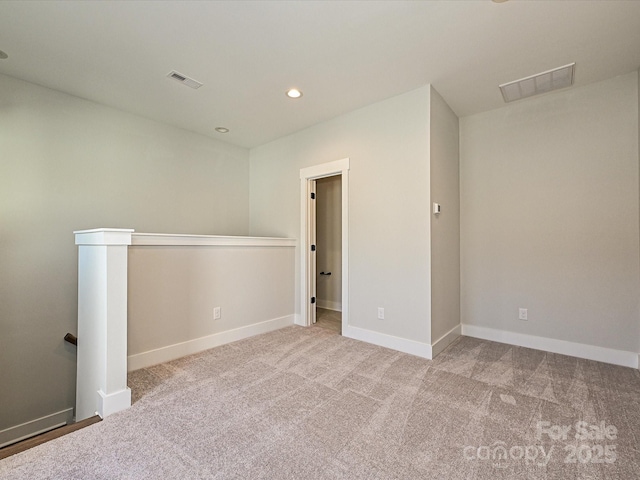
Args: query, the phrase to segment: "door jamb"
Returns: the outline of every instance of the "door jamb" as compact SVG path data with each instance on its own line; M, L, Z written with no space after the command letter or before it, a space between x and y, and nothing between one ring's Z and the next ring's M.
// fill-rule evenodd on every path
M310 299L308 290L310 281L308 276L310 271L310 245L307 233L309 224L308 211L310 199L308 193L308 185L311 180L332 176L340 175L341 179L342 215L341 219L342 233L341 251L342 257L342 331L344 332L349 324L349 291L348 246L349 220L348 215L349 161L349 157L339 160L306 168L300 169L300 205L301 219L300 226L301 230L300 237L301 252L300 257L300 317L296 319L296 323L303 326L310 326Z

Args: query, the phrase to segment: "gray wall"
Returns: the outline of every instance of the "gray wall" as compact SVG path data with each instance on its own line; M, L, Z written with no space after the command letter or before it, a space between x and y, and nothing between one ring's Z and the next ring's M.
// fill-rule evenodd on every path
M432 343L460 324L460 200L459 177L459 119L435 89L431 87L430 132L431 201L441 204L441 213L436 216L431 212L431 278L432 290L431 321Z
M300 238L300 169L350 157L349 187L349 304L351 325L385 334L430 343L430 284L429 169L429 90L428 86L355 111L251 150L251 234L268 235ZM378 306L385 308L385 321L377 318ZM298 280L296 286L296 312L300 313ZM300 278L299 254L296 258L296 279Z
M262 322L289 316L293 319L294 307L294 247L251 246L133 246L129 248L128 295L128 356L139 354ZM221 319L213 319L213 307L221 307Z
M341 244L342 240L341 217L341 176L334 176L319 179L316 183L317 251L317 289L316 294L319 307L329 308L335 310L341 311L342 265ZM323 272L331 272L330 276L318 275Z
M462 321L467 324L634 352L639 352L639 277L638 73L633 73L580 88L575 88L512 104L503 108L461 119L461 187ZM529 321L518 321L518 307L528 308Z
M242 235L248 232L248 200L249 156L248 151L5 76L0 76L0 386L0 430L74 406L75 400L75 349L61 340L66 332L77 332L77 253L72 230L100 227L129 227L139 231Z

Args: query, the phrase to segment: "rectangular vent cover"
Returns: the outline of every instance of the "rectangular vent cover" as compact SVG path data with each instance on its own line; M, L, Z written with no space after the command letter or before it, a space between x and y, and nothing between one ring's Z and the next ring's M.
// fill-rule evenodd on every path
M498 85L501 91L505 102L509 102L567 87L573 85L574 77L575 62L567 65L560 67L504 84Z
M167 76L191 88L195 89L200 88L203 84L200 82L176 71L171 71Z

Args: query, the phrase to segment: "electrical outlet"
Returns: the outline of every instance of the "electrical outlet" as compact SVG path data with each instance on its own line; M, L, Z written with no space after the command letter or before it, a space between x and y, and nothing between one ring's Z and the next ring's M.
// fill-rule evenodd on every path
M527 321L528 319L528 313L526 308L519 308L519 320Z
M378 319L384 320L384 308L382 307L378 307Z
M213 312L214 320L217 320L221 318L221 308L219 307L214 307Z

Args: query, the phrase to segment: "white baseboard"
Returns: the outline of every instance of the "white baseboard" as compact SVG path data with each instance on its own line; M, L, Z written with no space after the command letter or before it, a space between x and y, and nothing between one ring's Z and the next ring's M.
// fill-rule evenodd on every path
M0 448L40 434L68 424L73 422L73 408L70 408L18 425L0 431Z
M334 311L341 312L342 310L342 304L341 302L337 302L326 300L322 300L318 299L317 302L317 307Z
M109 394L105 394L102 390L98 390L98 411L96 412L102 419L112 414L128 408L131 406L131 391L128 387L123 390Z
M131 371L162 363L199 352L222 345L247 338L256 335L268 332L292 325L295 323L296 316L292 314L282 317L265 321L258 323L221 332L207 336L128 356L128 365L127 370Z
M581 358L633 368L639 368L640 356L636 353L583 344L548 338L471 325L462 324L462 335L524 347Z
M461 324L458 324L448 332L441 337L432 344L432 354L434 358L461 335L461 331L462 329Z
M346 337L399 351L428 359L432 359L432 349L431 345L386 334L356 327L351 326L347 326L343 328L342 335Z

